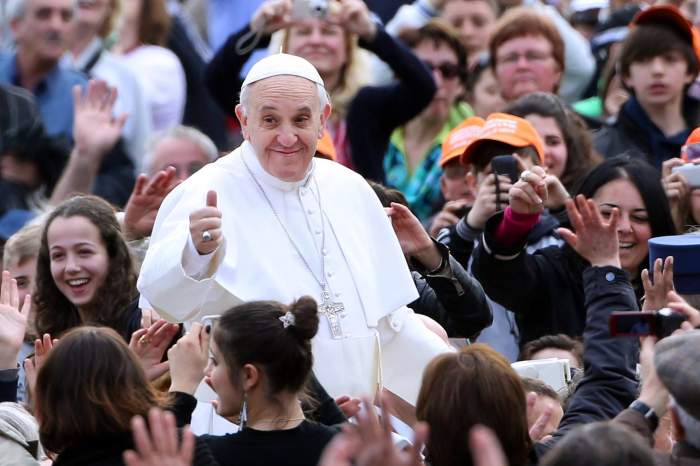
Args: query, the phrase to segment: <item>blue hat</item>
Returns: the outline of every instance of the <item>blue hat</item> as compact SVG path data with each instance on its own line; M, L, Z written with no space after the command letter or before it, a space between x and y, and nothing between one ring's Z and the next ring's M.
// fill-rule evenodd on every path
M685 294L700 294L700 234L684 234L680 235L657 237L650 239L648 243L649 253L649 271L652 272L654 261L658 258L664 259L669 256L673 256L674 285L678 293Z
M20 229L28 222L36 216L36 214L30 211L21 209L9 209L0 219L0 239L6 241L15 233Z

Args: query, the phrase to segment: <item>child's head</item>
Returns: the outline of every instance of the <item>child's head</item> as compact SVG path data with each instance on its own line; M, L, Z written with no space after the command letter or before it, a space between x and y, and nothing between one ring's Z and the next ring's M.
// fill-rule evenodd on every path
M37 265L35 301L37 316L37 330L42 334L47 332L56 337L67 329L82 323L97 323L119 329L124 311L135 296L136 275L131 256L112 208L106 201L94 196L76 196L60 204L47 218L42 235ZM87 317L90 322L82 322Z
M479 136L467 146L460 158L460 162L465 166L471 165L472 173L477 177L477 184L480 184L483 178L490 173L490 162L497 155L513 155L525 169L530 168L535 165L542 165L544 161L544 151L541 139L533 126L527 120L513 115L502 113L493 113L487 118Z
M635 95L642 105L663 105L673 102L682 102L682 97L686 89L695 79L699 70L698 55L695 48L697 40L695 38L697 33L675 7L666 5L649 8L638 14L633 22L634 26L624 41L619 57L619 71L624 85Z
M460 157L468 146L480 135L485 121L478 117L470 117L450 132L443 142L441 157L439 162L443 172L440 179L440 185L443 197L447 202L462 199L473 201L475 195L474 176L470 172L470 167L461 164Z

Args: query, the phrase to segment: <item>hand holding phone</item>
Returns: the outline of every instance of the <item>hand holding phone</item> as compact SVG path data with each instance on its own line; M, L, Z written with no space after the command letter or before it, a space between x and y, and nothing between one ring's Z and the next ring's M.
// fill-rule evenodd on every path
M609 323L610 332L612 336L621 337L655 336L660 339L668 336L680 328L682 323L686 320L683 315L669 308L663 308L654 312L612 312L610 316Z

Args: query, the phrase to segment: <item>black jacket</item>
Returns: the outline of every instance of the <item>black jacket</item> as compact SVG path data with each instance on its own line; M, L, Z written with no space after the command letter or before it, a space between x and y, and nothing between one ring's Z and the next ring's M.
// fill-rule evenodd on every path
M446 246L437 243L442 254L445 267L437 273L431 274L416 261L412 261L412 273L419 295L419 299L407 305L417 313L425 315L438 322L446 331L449 337L460 337L471 338L490 325L493 318L491 310L485 294L480 284L468 274L455 258L450 255Z
M540 457L573 428L578 425L592 422L610 420L627 407L636 397L638 385L636 378L636 364L638 360L638 344L636 339L614 337L610 335L608 321L611 312L621 310L638 310L636 296L627 273L615 267L587 267L583 273L583 285L585 292L586 324L584 334L584 374L569 402L565 414L550 442L535 444L535 450Z

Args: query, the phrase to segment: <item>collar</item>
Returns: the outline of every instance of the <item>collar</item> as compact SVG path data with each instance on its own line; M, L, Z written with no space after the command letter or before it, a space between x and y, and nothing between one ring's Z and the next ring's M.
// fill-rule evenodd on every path
M252 146L248 141L244 141L241 147L241 155L253 174L262 185L272 187L282 191L288 192L299 188L300 187L307 187L314 171L315 165L315 159L313 159L303 179L298 181L285 181L275 177L267 172L262 166Z
M97 35L87 46L79 56L73 56L70 52L66 52L63 63L67 63L72 67L83 71L91 61L93 61L96 56L102 52L103 48L103 42Z

